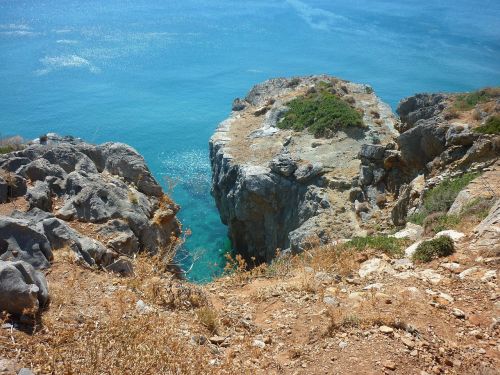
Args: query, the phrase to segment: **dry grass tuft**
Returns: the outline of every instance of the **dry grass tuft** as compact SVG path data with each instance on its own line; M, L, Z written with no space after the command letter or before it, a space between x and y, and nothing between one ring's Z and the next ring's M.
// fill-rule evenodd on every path
M219 319L218 314L216 310L210 307L203 307L197 310L196 309L196 314L199 321L202 325L208 329L211 334L215 334L218 333L220 324L219 323Z

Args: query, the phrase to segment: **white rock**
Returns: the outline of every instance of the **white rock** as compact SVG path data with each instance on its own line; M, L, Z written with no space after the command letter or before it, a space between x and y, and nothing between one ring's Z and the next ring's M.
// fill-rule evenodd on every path
M153 308L145 303L143 300L138 300L136 303L136 311L140 314L147 314L153 311Z
M447 236L451 238L454 242L457 242L461 240L461 239L465 237L465 235L464 233L453 230L445 230L438 233L433 237L436 238L444 236Z
M411 258L417 249L417 247L424 241L418 241L412 244L412 245L405 249L405 255L407 258Z
M453 308L452 310L452 314L456 317L460 319L464 319L466 315L465 314L463 311L457 308Z
M252 345L255 347L257 347L261 349L265 348L266 344L263 341L259 340L254 340Z
M339 306L340 304L336 298L331 296L326 296L323 298L323 302L328 305L333 306Z
M490 270L486 272L485 273L481 279L481 281L486 282L490 281L497 278L497 271L495 270Z
M355 301L360 302L364 300L365 294L364 292L353 292L348 295L348 299Z
M414 268L414 264L412 263L410 259L404 258L400 258L402 259L395 259L392 264L393 268L398 271L404 271L409 270Z
M375 289L379 290L382 289L383 285L382 283L372 283L374 284L370 284L364 287L363 290L370 290Z
M455 262L450 262L446 263L441 263L440 266L441 267L449 270L452 271L456 270L460 268L460 264Z
M423 227L419 225L408 222L403 230L399 231L389 237L393 237L401 239L406 238L412 240L410 241L414 241L418 240L422 235L423 233Z
M454 302L454 298L448 294L441 292L439 293L439 297L443 299L448 301L449 302Z
M423 280L435 285L440 283L443 277L438 273L431 269L427 269L420 271L418 274L419 278Z
M340 349L344 349L348 346L347 342L343 341L340 341L339 343L339 347Z
M461 272L458 276L460 279L464 279L467 278L472 275L478 272L479 271L479 267L472 267L470 268L465 270Z
M394 277L399 279L404 280L408 279L412 277L418 277L418 276L415 272L411 271L403 271L405 272L401 272L394 275Z
M359 270L359 276L364 278L374 273L381 274L385 273L390 274L396 273L389 263L379 258L372 258L362 263Z
M393 328L384 325L379 328L380 333L381 332L387 334L393 333L394 332Z
M420 294L420 292L418 288L416 287L410 286L412 287L407 287L406 290L413 294Z

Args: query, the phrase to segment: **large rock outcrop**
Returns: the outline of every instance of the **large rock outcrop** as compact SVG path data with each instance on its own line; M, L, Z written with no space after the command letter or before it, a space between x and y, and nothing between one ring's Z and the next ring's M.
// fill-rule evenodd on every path
M398 148L393 153L391 162L385 165L386 176L399 176L394 182L393 191L399 196L392 213L392 220L394 225L404 225L409 211L417 209L425 192L444 179L457 177L468 171L480 171L494 164L500 155L500 136L496 134L482 134L473 130L478 126L482 125L489 116L498 116L500 112L500 97L493 93L489 99L478 103L471 109L457 110L454 102L464 94L418 94L401 101L397 109L401 122L398 127L401 133L396 140ZM423 179L416 189L412 181L421 175Z
M350 202L351 188L357 186L359 164L358 153L364 143L385 144L397 134L395 127L397 121L388 106L380 101L368 86L349 82L326 76L315 76L302 78L270 80L254 87L245 99L235 99L230 118L222 122L210 141L210 154L213 176L212 191L223 222L229 226L229 234L235 250L249 259L253 257L259 262L272 260L277 249L289 249L300 252L313 236L325 242L333 238L345 238L361 232ZM326 84L336 94L363 114L365 129L349 129L333 133L327 138L316 138L310 133L278 129L277 124L286 109L289 101Z
M149 170L142 156L129 146L121 143L108 143L101 145L92 145L71 137L59 137L53 133L27 145L24 149L0 156L0 203L25 196L26 209L15 210L7 216L0 215L0 260L5 271L0 282L2 288L11 291L12 303L0 307L12 313L19 313L18 305L35 309L47 301L36 302L35 284L41 290L40 285L29 281L27 275L31 275L32 279L43 279L43 274L36 271L36 278L31 270L43 270L49 267L57 250L65 248L73 253L76 260L88 266L104 268L127 274L133 272L127 257L142 250L154 254L165 247L175 248L181 227L175 216L179 208L165 195ZM17 302L15 297L16 289L20 294Z

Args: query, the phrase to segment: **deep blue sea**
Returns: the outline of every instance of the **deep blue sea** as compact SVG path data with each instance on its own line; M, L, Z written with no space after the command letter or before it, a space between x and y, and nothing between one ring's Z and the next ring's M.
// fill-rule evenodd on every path
M400 0L396 1L358 0L341 1L331 0L176 0L93 1L79 0L0 0L0 132L2 136L17 134L29 139L50 132L82 137L91 142L120 141L130 144L143 154L159 182L167 175L178 181L172 196L182 207L179 217L192 232L183 250L198 259L189 276L195 281L206 281L219 272L224 263L221 254L227 248L226 229L221 223L211 195L207 143L216 125L228 115L233 98L244 95L253 84L272 77L326 73L372 85L380 96L394 107L401 98L421 91L459 91L500 84L500 0Z

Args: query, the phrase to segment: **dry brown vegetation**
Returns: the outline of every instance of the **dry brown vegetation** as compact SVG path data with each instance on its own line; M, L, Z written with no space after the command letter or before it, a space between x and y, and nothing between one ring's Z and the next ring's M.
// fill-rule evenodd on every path
M450 279L437 286L418 279L398 279L382 275L365 281L356 275L360 263L374 256L390 260L382 251L369 247L361 251L343 244L322 245L311 240L308 248L301 255L281 255L271 264L249 269L241 257L228 257L227 275L207 285L197 286L177 280L165 270L161 255L151 257L141 253L134 261L135 273L134 277L124 278L77 265L69 251L59 250L53 266L47 275L53 301L33 325L19 323L18 329L0 330L0 356L16 360L24 366L32 368L36 374L284 374L351 373L384 373L386 360L397 364L392 373L415 374L435 368L454 374L488 371L494 367L497 328L491 327L489 320L493 310L488 302L492 285L473 281L456 283ZM429 295L425 290L439 290L461 299L458 305L471 318L462 322L449 313L455 305L437 295ZM474 256L460 250L451 259L467 265ZM477 327L481 330L481 341L467 333ZM487 348L486 355L477 354L477 345ZM383 286L364 289L365 285L376 282ZM382 325L393 329L388 333L381 332ZM455 332L464 332L459 340ZM327 298L339 302L332 305ZM438 267L436 261L428 267Z

